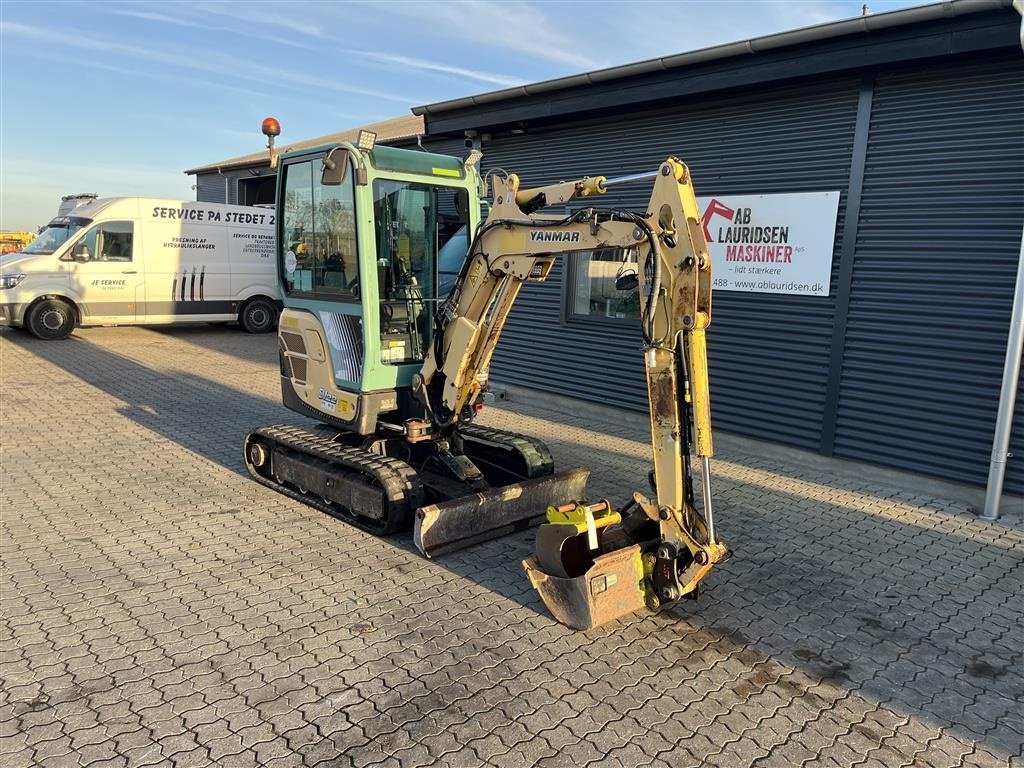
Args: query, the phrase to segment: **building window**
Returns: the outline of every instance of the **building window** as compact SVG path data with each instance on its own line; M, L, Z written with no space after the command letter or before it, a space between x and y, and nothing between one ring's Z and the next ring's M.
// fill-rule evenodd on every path
M626 272L635 272L637 268L636 251L631 251L626 259L621 249L612 248L577 253L573 257L569 283L570 299L568 303L570 317L625 319L640 318L639 290L616 290L616 277Z
M238 180L238 201L239 205L272 207L275 203L276 189L276 175L252 177Z

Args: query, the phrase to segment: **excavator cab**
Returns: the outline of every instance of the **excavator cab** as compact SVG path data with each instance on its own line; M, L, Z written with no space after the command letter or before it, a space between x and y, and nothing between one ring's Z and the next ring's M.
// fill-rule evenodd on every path
M288 408L320 423L319 428L265 427L246 437L246 463L256 480L375 533L392 533L416 521L415 541L425 555L433 556L539 522L553 494L583 498L586 473L580 470L556 477L549 449L539 440L472 424L480 397L463 409L458 423L441 432L430 429L427 410L412 388L435 342L438 310L462 270L471 234L480 227L480 179L476 166L453 157L381 146L359 147L345 144L282 154L278 158L278 273L284 307L278 326L282 400Z
M478 225L468 217L479 206L457 205L457 198L477 198L478 177L455 158L376 146L369 153L322 149L283 155L279 161L280 237L279 272L285 311L281 318L283 370L291 374L281 382L286 406L310 416L310 408L328 423L364 435L377 431L377 420L411 410L405 395L424 358L433 333L433 314L439 299L439 257L460 228ZM324 350L322 360L309 357L309 348Z

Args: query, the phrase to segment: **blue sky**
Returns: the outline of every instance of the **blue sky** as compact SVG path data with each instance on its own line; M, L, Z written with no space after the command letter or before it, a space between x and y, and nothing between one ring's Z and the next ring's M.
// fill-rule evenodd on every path
M582 2L322 2L60 2L4 0L0 5L0 229L34 229L52 217L63 194L84 192L193 199L192 178L181 173L186 168L262 149L261 119L273 113L283 123L282 141L304 139L404 114L414 106L859 15L863 0L718 0L714 2ZM921 3L878 0L869 3L874 13Z

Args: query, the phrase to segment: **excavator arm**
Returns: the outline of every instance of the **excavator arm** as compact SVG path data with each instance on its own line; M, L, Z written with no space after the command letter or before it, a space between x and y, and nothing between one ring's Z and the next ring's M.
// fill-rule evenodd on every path
M726 557L729 550L716 538L711 501L709 460L713 452L705 333L711 318L711 264L688 168L676 158L669 158L653 173L612 179L593 177L527 190L520 189L517 176L494 177L494 196L490 214L475 236L455 287L436 312L434 342L412 387L428 415L422 429L444 436L474 416L473 405L487 381L490 359L523 282L546 279L558 255L611 248L634 249L639 253L637 282L640 293L644 359L649 395L653 459L652 498L636 492L633 502L649 523L657 525L657 540L642 545L643 601L654 607L693 593L713 565ZM652 195L645 213L590 206L563 217L538 214L541 208L601 194L616 184L653 179ZM691 445L699 460L703 493L702 514L695 507L689 459ZM607 504L596 512L583 505L578 506L590 543L597 542L595 515L611 511ZM529 575L551 608L551 601L540 584L546 577ZM537 552L541 560L554 561L558 554ZM563 569L559 577L574 578ZM593 616L581 624L594 625Z

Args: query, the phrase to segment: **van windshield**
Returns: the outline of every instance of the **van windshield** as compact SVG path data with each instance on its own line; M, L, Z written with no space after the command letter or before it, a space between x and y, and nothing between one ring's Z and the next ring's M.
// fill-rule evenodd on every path
M91 223L91 219L80 217L68 216L53 219L44 231L39 234L30 244L20 251L25 254L47 255L53 253L75 233L85 226Z

